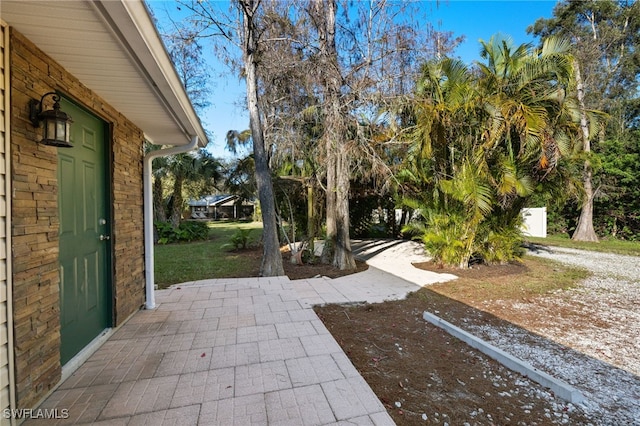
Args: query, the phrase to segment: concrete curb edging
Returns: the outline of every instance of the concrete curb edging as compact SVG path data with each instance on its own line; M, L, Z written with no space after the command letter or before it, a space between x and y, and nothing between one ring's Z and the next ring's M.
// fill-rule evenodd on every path
M549 388L559 397L569 402L576 404L583 402L585 399L580 391L562 380L557 379L542 371L494 346L429 312L424 311L423 315L423 319L443 329L453 336L461 340L514 371L520 373L543 386Z

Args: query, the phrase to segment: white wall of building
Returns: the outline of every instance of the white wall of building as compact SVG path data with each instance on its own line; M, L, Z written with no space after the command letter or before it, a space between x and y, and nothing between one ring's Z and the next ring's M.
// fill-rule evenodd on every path
M524 208L521 213L523 216L524 221L522 227L523 235L529 236L547 238L547 211L545 206L540 208Z

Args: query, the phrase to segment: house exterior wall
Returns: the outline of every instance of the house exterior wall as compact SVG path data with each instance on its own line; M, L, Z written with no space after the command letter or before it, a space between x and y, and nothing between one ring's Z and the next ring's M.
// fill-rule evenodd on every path
M9 148L8 146L9 138L8 132L10 128L9 100L8 37L8 27L0 20L0 412L13 408L12 388L13 378L12 348L10 344L12 337L11 301L10 296L11 289L10 266L8 259L8 241L10 237L7 232L8 220L8 211L10 203L6 196L8 187L7 174L7 168Z
M10 29L11 97L12 125L11 129L12 235L13 295L16 386L17 404L18 408L33 408L61 379L60 351L60 313L58 257L57 149L36 142L41 136L41 130L33 127L28 118L28 103L30 99L39 99L45 93L58 90L110 124L111 132L109 143L112 183L112 208L113 326L119 325L144 303L144 258L142 169L144 136L140 130L14 29Z

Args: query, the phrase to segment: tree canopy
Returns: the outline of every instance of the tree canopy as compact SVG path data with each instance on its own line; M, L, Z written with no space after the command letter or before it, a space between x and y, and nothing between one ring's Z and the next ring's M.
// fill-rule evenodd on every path
M637 152L640 96L638 88L640 71L640 1L593 0L585 1L560 1L555 8L553 18L537 20L528 30L541 38L556 34L572 41L572 52L581 81L577 89L583 91L583 110L599 110L607 113L607 124L601 130L594 126L594 120L584 119L585 165L583 179L584 195L580 201L581 213L574 237L581 239L595 239L595 231L592 225L593 220L600 234L636 238L640 233L635 192L619 176L626 175L638 175L640 169L631 163L617 160L620 154ZM563 213L571 216L573 210L570 205Z
M521 256L521 209L538 202L548 205L569 231L582 206L581 223L596 222L594 230L626 237L640 236L640 214L631 214L627 206L638 206L639 104L638 88L640 16L638 2L592 1L558 2L553 18L536 21L529 30L541 38L540 45L515 45L509 36L497 34L481 43L480 60L469 65L451 56L459 40L412 17L410 2L358 2L350 5L334 0L291 2L237 0L226 11L217 3L184 0L181 4L191 13L179 35L184 50L174 59L197 63L189 54L202 55L200 42L216 51L233 73L246 81L249 130L228 132L227 141L231 150L251 144L253 152L230 166L227 183L245 196L258 192L265 222L264 274L277 274L280 269L274 256L279 256L275 219L285 216L311 240L321 235L320 226L324 222L325 260L344 270L354 266L349 240L355 226L365 234L376 209L378 220L388 221L389 236L397 236L395 207L403 208L402 222L406 225L412 215L422 217L404 228L406 233L421 239L437 261L465 267L477 260L492 263L511 261ZM185 85L198 80L185 71Z
M414 103L414 124L408 139L409 154L403 176L413 189L413 195L404 201L407 205L420 211L426 222L410 225L406 230L417 234L424 242L436 261L466 267L474 257L489 263L515 260L521 255L520 210L534 193L551 191L555 185L565 185L566 176L562 172L563 163L571 162L577 138L576 105L568 92L572 77L572 65L568 41L550 38L538 50L527 44L514 46L511 39L497 35L487 42L481 41L483 62L478 62L474 71L458 60L447 58L426 63L418 83Z

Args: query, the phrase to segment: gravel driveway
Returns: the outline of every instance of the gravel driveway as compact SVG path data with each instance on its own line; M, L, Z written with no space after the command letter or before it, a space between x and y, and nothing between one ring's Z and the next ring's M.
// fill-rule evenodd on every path
M476 326L471 332L542 370L573 385L581 391L587 400L582 408L593 420L593 424L612 425L640 425L640 257L610 254L555 247L531 252L531 254L591 270L593 274L573 289L555 292L532 301L514 302L505 308L537 313L541 319L533 331L539 335L524 334L516 328L499 330L484 326Z

